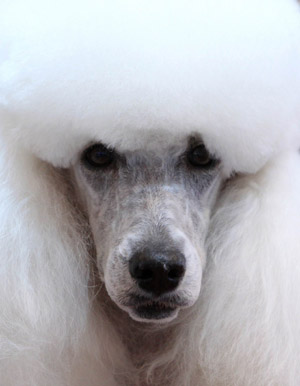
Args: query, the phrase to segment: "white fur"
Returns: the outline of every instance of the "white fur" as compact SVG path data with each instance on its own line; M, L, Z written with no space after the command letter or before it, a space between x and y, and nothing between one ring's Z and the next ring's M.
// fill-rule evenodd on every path
M300 146L300 7L296 1L290 0L144 1L63 1L1 1L0 10L0 358L0 385L8 386L114 386L151 384L165 386L298 386L300 382L299 366L300 360L300 160L298 150ZM228 174L235 171L243 173L231 179L219 198L211 223L207 246L209 252L199 301L185 313L180 313L173 325L154 332L144 326L139 328L126 318L112 322L106 300L95 302L98 286L90 256L92 246L85 218L80 218L62 171L53 167L69 165L83 147L96 139L123 149L137 149L182 138L193 132L200 133L208 147L222 159ZM126 335L134 339L130 354L120 338L120 325ZM138 363L139 347L150 347ZM164 342L161 348L154 347L155 339Z
M68 165L72 156L86 143L97 138L113 145L120 144L125 148L138 148L145 142L141 131L152 129L157 137L162 129L180 135L194 130L202 133L207 144L222 157L228 169L255 171L280 149L294 147L299 125L300 10L296 0L209 1L203 0L190 0L187 5L183 0L151 1L123 0L109 1L64 1L11 0L1 2L0 10L1 62L1 118L19 140L39 156L58 165ZM45 132L41 139L39 131Z

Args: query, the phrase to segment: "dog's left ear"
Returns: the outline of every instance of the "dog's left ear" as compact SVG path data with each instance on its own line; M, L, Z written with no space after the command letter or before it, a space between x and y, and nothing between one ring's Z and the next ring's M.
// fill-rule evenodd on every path
M89 235L84 222L74 205L72 191L66 180L64 172L37 158L22 147L16 139L10 141L2 135L0 126L0 303L1 364L0 362L1 385L20 385L27 384L44 385L73 384L75 380L82 379L85 369L95 368L100 379L105 379L111 385L115 385L112 367L129 368L122 345L105 315L100 314L94 321L89 293ZM59 381L67 373L73 380ZM86 377L95 376L87 371Z
M204 362L203 368L209 368L213 365L218 379L226 380L228 384L248 384L247 374L255 367L257 373L250 376L253 384L261 385L270 383L281 384L288 376L292 380L299 379L300 343L300 308L299 304L300 288L300 153L283 153L275 159L270 160L263 169L254 175L236 177L228 183L213 217L208 240L208 266L205 275L199 314L202 328L199 343L199 351Z

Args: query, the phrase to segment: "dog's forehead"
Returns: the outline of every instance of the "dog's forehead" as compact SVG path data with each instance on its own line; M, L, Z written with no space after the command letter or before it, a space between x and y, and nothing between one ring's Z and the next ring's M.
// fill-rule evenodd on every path
M171 151L181 150L186 148L191 142L196 141L201 142L202 140L199 134L192 133L187 133L175 134L167 131L159 130L150 130L142 134L138 133L132 132L121 141L114 143L110 142L104 144L111 146L115 150L122 153L127 154L132 153L130 154L146 153L148 152L163 156L167 153Z

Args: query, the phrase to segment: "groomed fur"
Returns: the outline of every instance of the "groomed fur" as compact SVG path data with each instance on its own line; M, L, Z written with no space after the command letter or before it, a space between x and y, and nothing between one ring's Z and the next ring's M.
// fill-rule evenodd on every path
M300 354L300 160L298 151L300 144L300 58L299 54L300 30L299 4L291 0L270 0L246 2L222 1L180 2L116 2L61 2L55 9L55 2L42 9L37 0L5 2L1 5L0 132L0 386L142 386L150 384L157 386L298 386ZM77 202L64 167L70 165L80 149L91 141L99 141L128 150L136 149L177 137L178 141L195 131L202 135L205 143L223 162L229 178L216 203L207 240L208 257L200 297L194 306L180 315L172 324L154 328L132 320L111 303L97 275L89 225Z
M300 7L296 0L254 0L250 2L219 0L214 1L192 0L187 4L181 0L128 1L64 0L60 1L13 0L1 2L0 9L0 82L1 119L14 137L39 157L59 166L68 166L75 154L89 141L99 140L108 144L121 146L124 150L138 148L145 143L144 133L151 129L157 137L162 129L179 136L199 131L212 152L217 152L228 170L253 172L259 169L266 161L284 148L297 148L299 141L299 127Z

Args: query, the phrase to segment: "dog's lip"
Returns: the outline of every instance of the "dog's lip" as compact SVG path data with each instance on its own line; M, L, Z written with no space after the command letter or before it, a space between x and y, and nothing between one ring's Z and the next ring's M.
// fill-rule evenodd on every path
M119 306L130 314L133 319L138 321L145 322L154 322L165 323L172 320L177 317L178 311L182 308L189 307L189 303L177 295L166 295L162 297L156 297L150 295L146 296L139 294L133 293L135 294L129 294L123 301L119 303Z
M175 295L166 297L154 297L135 294L127 297L127 298L123 305L127 307L140 308L148 307L170 309L183 308L189 306L187 302Z

